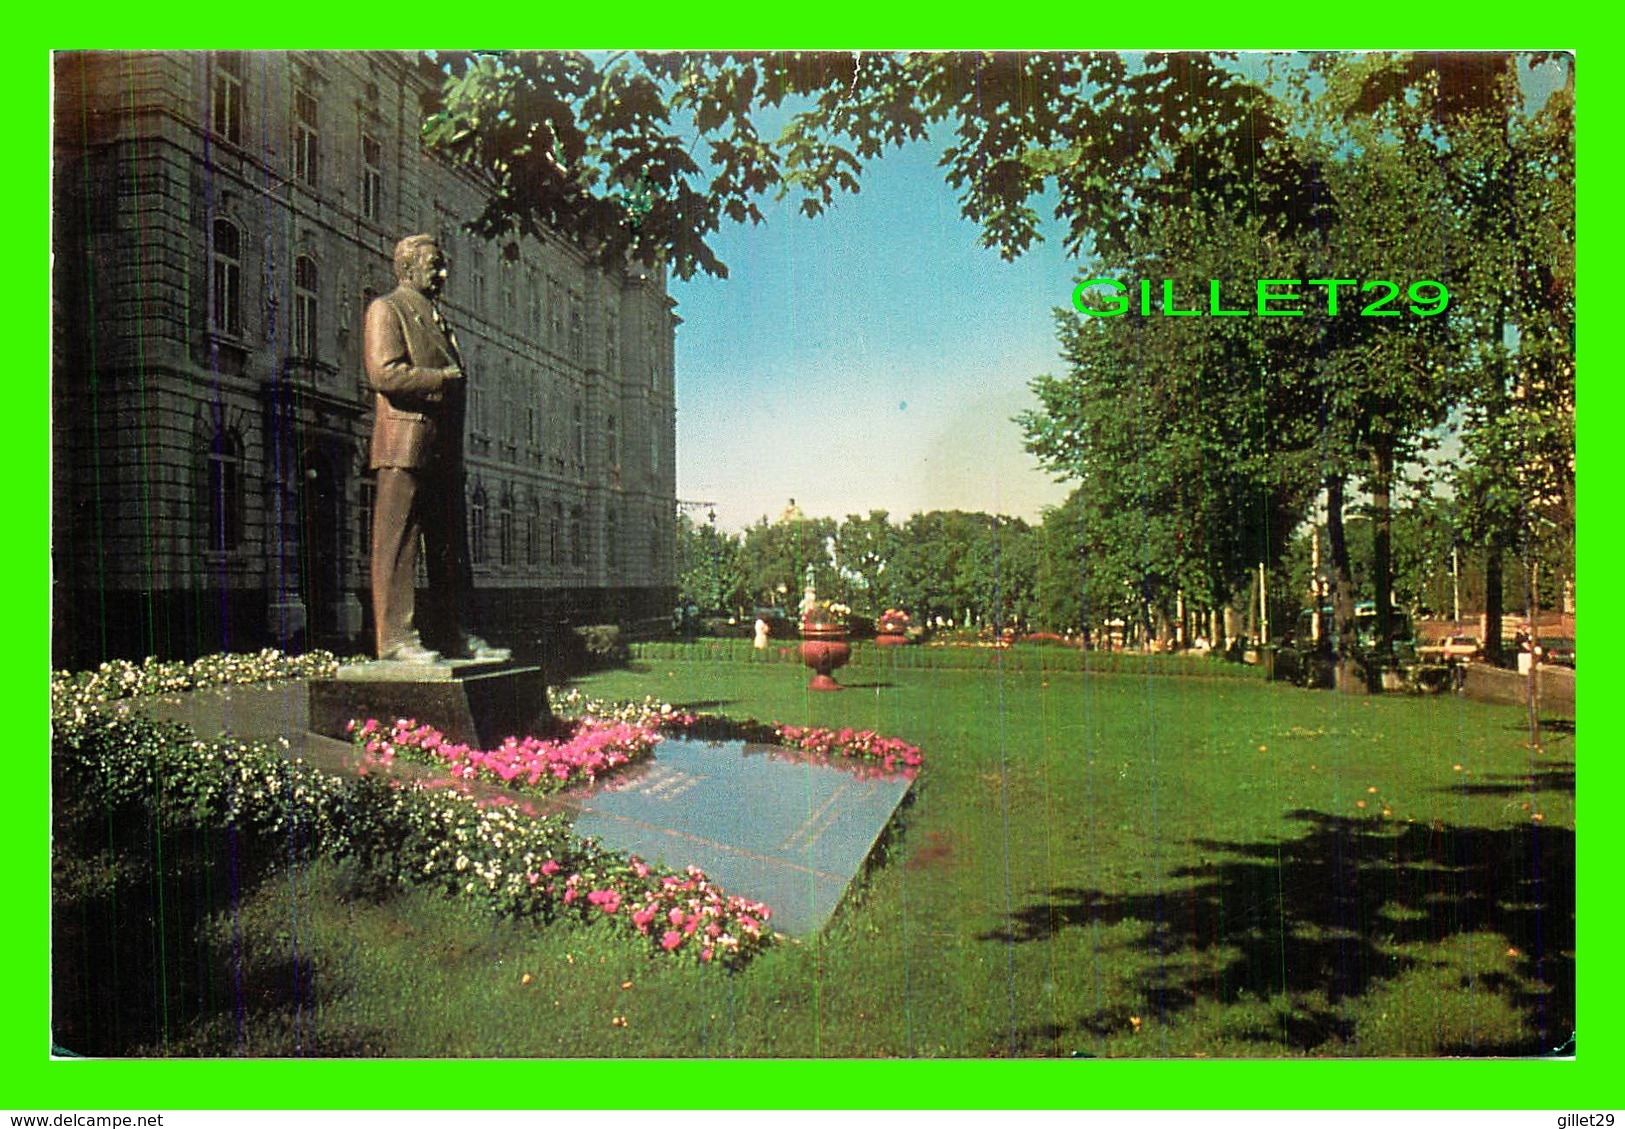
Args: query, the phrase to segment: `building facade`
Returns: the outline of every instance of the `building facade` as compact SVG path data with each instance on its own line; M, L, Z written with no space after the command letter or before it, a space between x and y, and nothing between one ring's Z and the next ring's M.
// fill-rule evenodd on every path
M569 623L634 622L666 616L675 602L674 309L659 271L601 268L568 239L489 241L463 231L484 205L477 182L425 153L418 139L438 73L421 55L383 52L62 53L55 62L53 477L53 661L63 666L151 654L173 657L262 646L358 648L371 634L367 567L372 484L366 460L373 405L361 364L363 312L371 298L393 288L392 246L416 231L438 234L451 263L441 304L458 333L468 373L467 498L479 627L490 638L532 653Z

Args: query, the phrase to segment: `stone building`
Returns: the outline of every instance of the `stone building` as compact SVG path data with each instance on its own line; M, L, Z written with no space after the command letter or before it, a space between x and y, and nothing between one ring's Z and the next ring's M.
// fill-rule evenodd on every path
M371 297L392 288L391 251L397 238L423 230L440 235L452 266L442 305L459 334L469 375L467 478L470 548L484 633L527 651L571 622L634 622L668 614L675 600L674 313L659 272L600 269L565 238L488 242L462 230L484 202L475 180L427 155L418 141L427 97L439 80L431 59L398 52L62 53L55 61L53 476L53 659L60 665L151 653L173 657L263 645L356 647L370 632L367 568L371 482L365 459L372 411L361 363L362 314Z

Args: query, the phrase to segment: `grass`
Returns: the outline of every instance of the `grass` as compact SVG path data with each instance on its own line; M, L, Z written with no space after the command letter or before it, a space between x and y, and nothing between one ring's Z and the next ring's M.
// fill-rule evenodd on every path
M804 671L787 664L650 657L579 684L600 699L657 697L706 710L800 724L871 727L922 745L927 764L887 848L819 939L779 946L738 974L649 959L601 929L504 925L421 891L382 897L338 864L253 871L235 901L217 889L194 897L190 949L172 907L170 932L120 944L192 968L191 997L214 1005L173 1008L168 1027L126 1022L125 1054L643 1057L1338 1056L1541 1053L1568 1041L1574 1021L1574 753L1572 729L1545 732L1545 748L1532 751L1523 711L1453 698L1351 697L1238 679L1037 670L1029 661L980 670L927 669L875 660L844 671L845 694L809 694ZM141 904L139 879L129 880L124 905Z

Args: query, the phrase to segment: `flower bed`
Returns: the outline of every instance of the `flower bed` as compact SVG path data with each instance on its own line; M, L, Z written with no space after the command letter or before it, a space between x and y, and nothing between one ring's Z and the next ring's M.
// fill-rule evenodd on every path
M54 850L106 849L108 826L128 830L134 850L154 835L218 829L231 832L234 852L254 842L285 862L324 856L353 860L363 873L387 885L439 884L449 895L479 899L504 916L542 920L571 916L636 933L654 953L737 968L774 941L768 906L728 894L694 868L672 872L608 850L575 836L568 817L478 799L456 788L436 787L382 775L340 776L290 755L285 742L197 737L184 727L135 714L114 716L86 710L85 705L138 693L184 689L208 671L232 672L231 681L261 681L290 659L257 663L107 664L99 671L53 680L69 692L53 696L52 762L58 824Z
M109 663L90 673L53 675L53 765L58 795L72 795L75 809L130 828L220 828L274 840L284 858L347 857L375 879L392 885L438 884L451 895L479 898L503 916L549 920L568 915L635 932L653 952L736 968L773 943L769 906L724 892L698 869L664 870L576 837L567 817L505 799L478 799L456 787L405 781L380 774L349 777L325 772L288 753L286 742L199 739L183 727L138 716L103 716L86 706L131 696L290 677L331 675L339 660L324 652L293 658L268 650L253 656L218 656L195 663ZM918 747L868 731L783 726L687 712L651 698L639 703L604 703L572 691L554 695L561 715L573 721L565 740L511 739L489 753L469 749L414 721L358 723L353 738L375 763L388 763L397 753L443 765L456 781L482 779L520 790L547 792L592 780L649 754L666 733L777 744L785 755L853 765L862 772L913 774L923 761Z
M775 732L781 743L823 758L843 758L873 762L886 774L918 769L924 760L920 749L897 738L884 737L872 731L844 728L839 730L785 725L775 727Z
M578 689L549 691L561 714L582 719L614 720L668 733L679 733L698 739L725 741L732 740L779 745L803 758L832 763L866 763L884 773L914 772L924 763L921 749L897 738L885 737L871 730L829 729L758 722L754 719L734 719L720 715L691 713L649 697L641 702L610 703L584 696Z
M709 740L735 740L780 745L792 753L824 763L862 763L886 775L917 770L924 761L920 747L867 730L817 728L732 719L716 715L689 713L651 698L638 702L606 703L572 690L555 693L572 733L567 739L508 738L496 750L480 751L448 740L438 730L405 718L386 727L375 719L349 723L353 741L371 763L388 764L395 756L445 769L456 780L481 780L522 791L547 794L592 782L619 767L648 758L667 732Z
M498 748L484 752L450 740L434 728L409 719L397 720L387 728L374 719L348 723L353 742L375 763L388 764L396 755L444 769L455 779L480 780L546 794L579 784L587 784L623 765L647 758L662 736L657 730L634 722L587 717L574 722L570 736L562 740L508 737Z
M52 715L59 715L92 705L136 696L180 692L222 685L237 685L292 678L332 677L341 663L331 652L316 650L294 657L269 647L255 654L222 654L203 657L191 663L165 662L150 656L139 664L124 660L105 661L93 671L56 671L51 675Z
M534 816L517 805L480 800L454 789L432 789L375 776L362 779L358 792L365 798L351 804L360 822L392 832L366 836L350 849L370 870L401 882L437 882L451 894L480 898L501 915L546 921L566 916L635 932L646 940L650 951L736 968L774 942L768 906L727 893L693 866L680 873L653 867L636 856L624 856L574 836L564 815ZM667 929L655 928L656 917L666 921Z

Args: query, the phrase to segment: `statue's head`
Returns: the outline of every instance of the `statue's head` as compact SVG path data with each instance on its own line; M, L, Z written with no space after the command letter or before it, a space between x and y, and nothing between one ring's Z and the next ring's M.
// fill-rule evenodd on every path
M404 238L396 246L394 254L394 270L397 280L432 298L442 290L446 276L446 260L436 238L431 235L419 234Z

